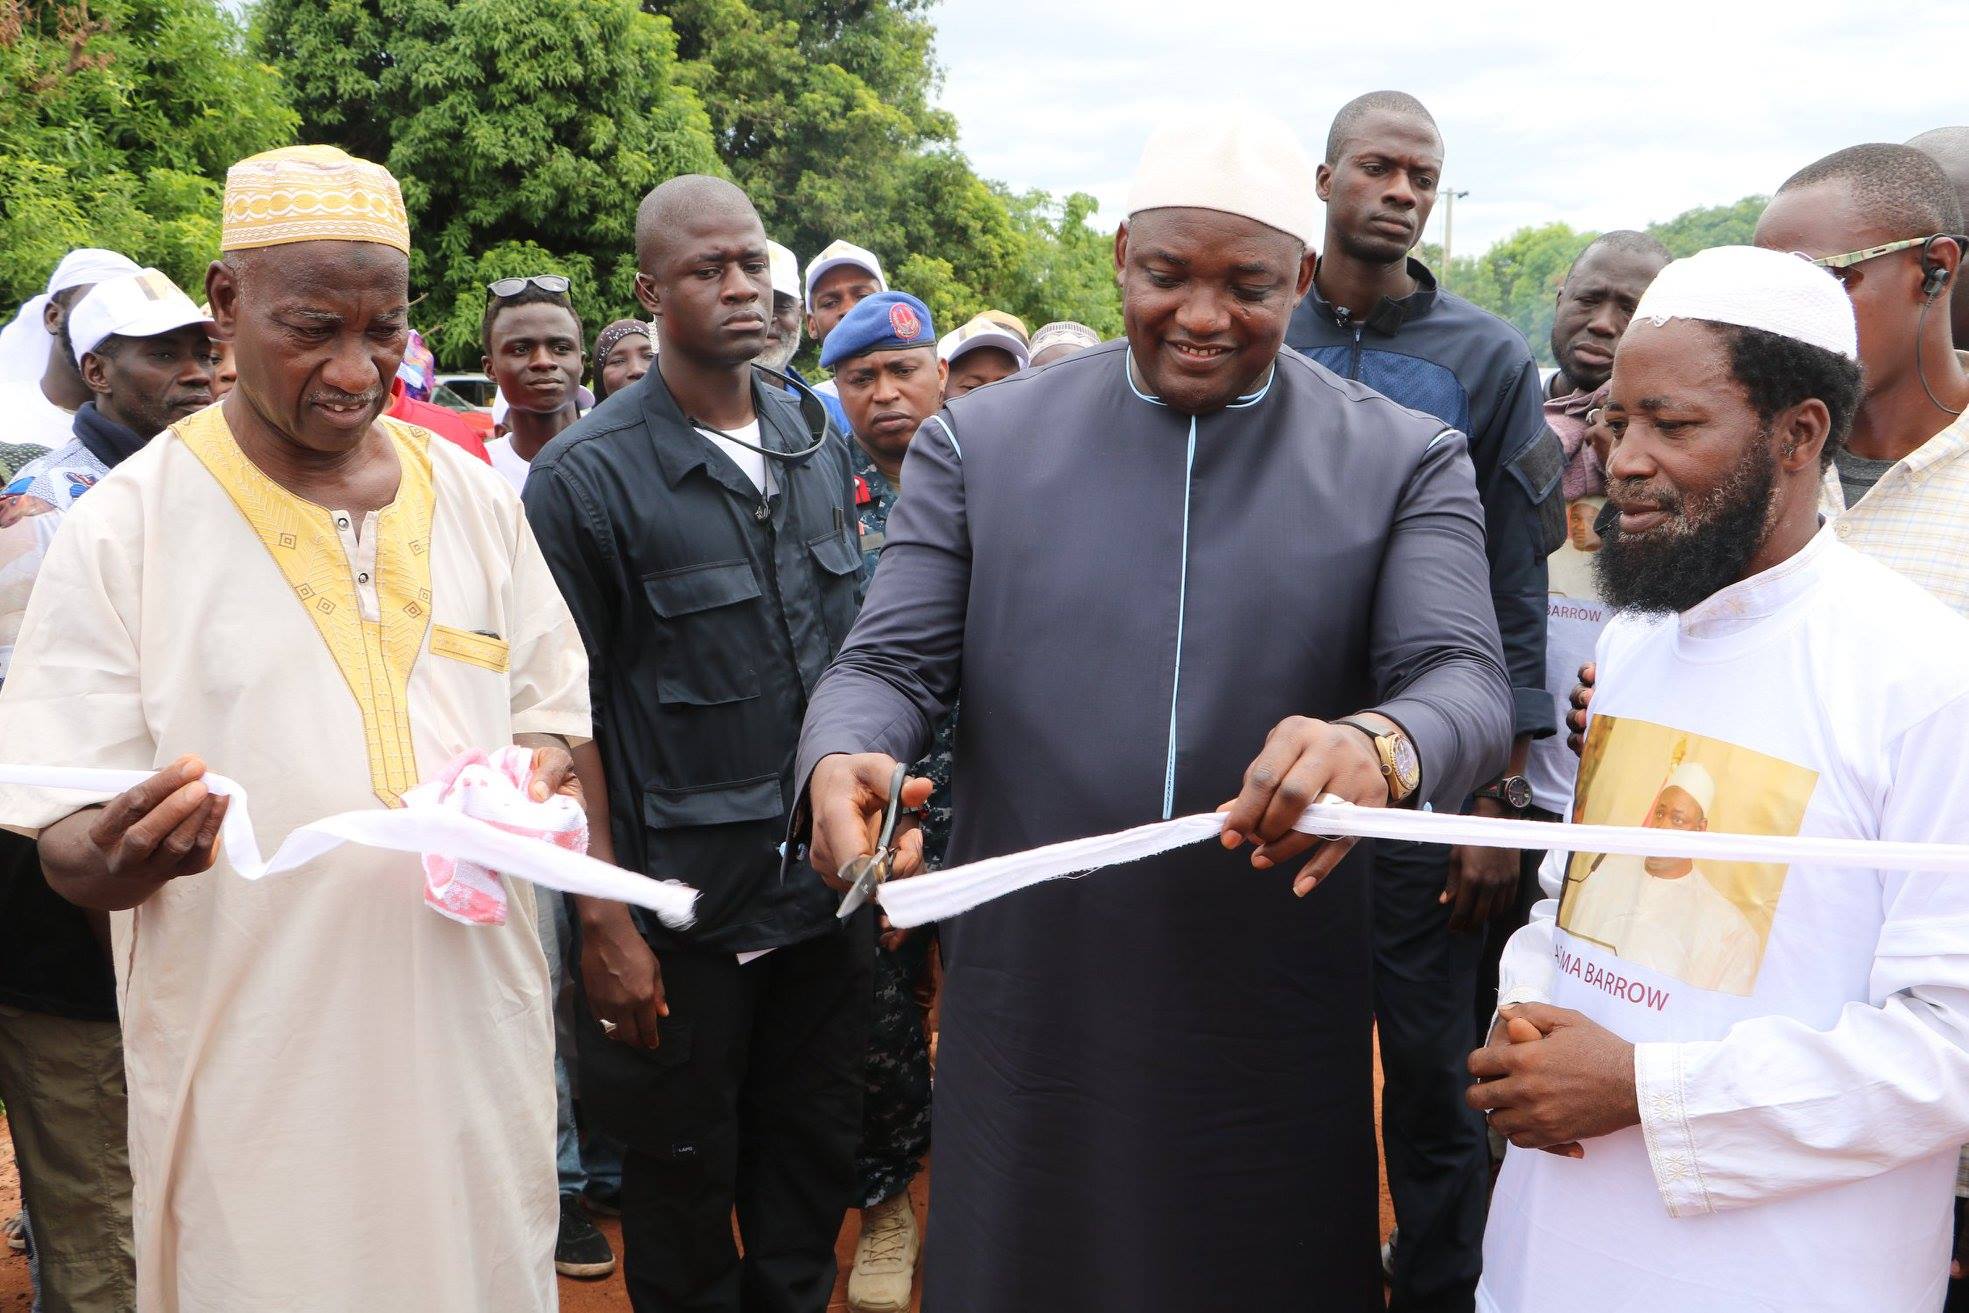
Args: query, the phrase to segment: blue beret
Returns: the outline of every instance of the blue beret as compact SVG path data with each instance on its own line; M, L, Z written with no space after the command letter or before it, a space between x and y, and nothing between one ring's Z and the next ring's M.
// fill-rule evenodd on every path
M874 351L936 346L937 340L929 309L922 301L904 292L884 291L865 297L833 328L824 341L820 361L821 366L831 370L840 362Z

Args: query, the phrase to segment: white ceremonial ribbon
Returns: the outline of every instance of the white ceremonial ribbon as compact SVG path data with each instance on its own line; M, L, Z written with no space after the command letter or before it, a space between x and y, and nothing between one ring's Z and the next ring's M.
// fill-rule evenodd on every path
M234 873L250 881L290 872L346 843L413 854L441 853L566 893L603 898L644 907L673 929L692 926L697 890L681 883L651 879L542 840L512 833L451 808L415 805L344 812L309 823L289 833L270 860L263 859L251 821L246 790L231 779L208 771L202 778L212 793L232 798L220 833L221 848ZM0 765L0 783L87 793L106 800L149 779L154 771Z
M1331 798L1308 807L1292 828L1326 837L1384 838L1450 845L1512 849L1560 849L1579 852L1767 863L1792 863L1954 874L1969 874L1969 844L1922 843L1813 836L1779 836L1492 818L1361 807ZM985 902L1048 881L1134 861L1216 837L1223 828L1225 813L1200 813L1110 834L1053 844L884 884L876 894L892 926L914 927L961 914Z

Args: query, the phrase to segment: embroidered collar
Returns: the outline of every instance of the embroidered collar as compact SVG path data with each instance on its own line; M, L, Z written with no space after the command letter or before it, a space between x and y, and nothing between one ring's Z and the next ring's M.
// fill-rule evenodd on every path
M1255 390L1241 395L1225 405L1224 409L1231 410L1244 409L1256 405L1266 397L1276 377L1277 367L1275 360L1267 369L1259 385ZM1124 364L1124 376L1131 391L1139 399L1153 405L1166 407L1167 403L1158 396L1146 391L1137 378L1137 371L1131 350L1121 353Z

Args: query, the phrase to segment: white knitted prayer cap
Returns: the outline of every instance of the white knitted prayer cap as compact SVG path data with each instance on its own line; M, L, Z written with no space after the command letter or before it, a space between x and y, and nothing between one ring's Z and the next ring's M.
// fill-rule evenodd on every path
M1658 326L1674 318L1704 321L1760 329L1857 360L1857 329L1851 302L1836 277L1796 255L1751 246L1721 246L1675 261L1662 269L1640 299L1629 328L1644 321Z
M1673 768L1664 785L1664 789L1671 787L1679 789L1695 800L1706 819L1713 807L1716 787L1713 777L1707 769L1697 763L1684 763Z
M1191 110L1154 130L1145 146L1128 199L1128 215L1161 208L1198 208L1239 215L1287 233L1313 248L1323 232L1316 191L1316 165L1291 128L1280 118L1245 104L1214 110Z

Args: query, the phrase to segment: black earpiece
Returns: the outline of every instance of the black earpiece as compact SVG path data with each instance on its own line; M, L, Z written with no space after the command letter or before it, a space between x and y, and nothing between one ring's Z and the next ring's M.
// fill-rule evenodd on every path
M1921 260L1924 277L1922 288L1924 295L1932 299L1947 285L1951 272L1933 259L1931 251L1934 240L1951 240L1946 237L1935 237L1923 246Z

